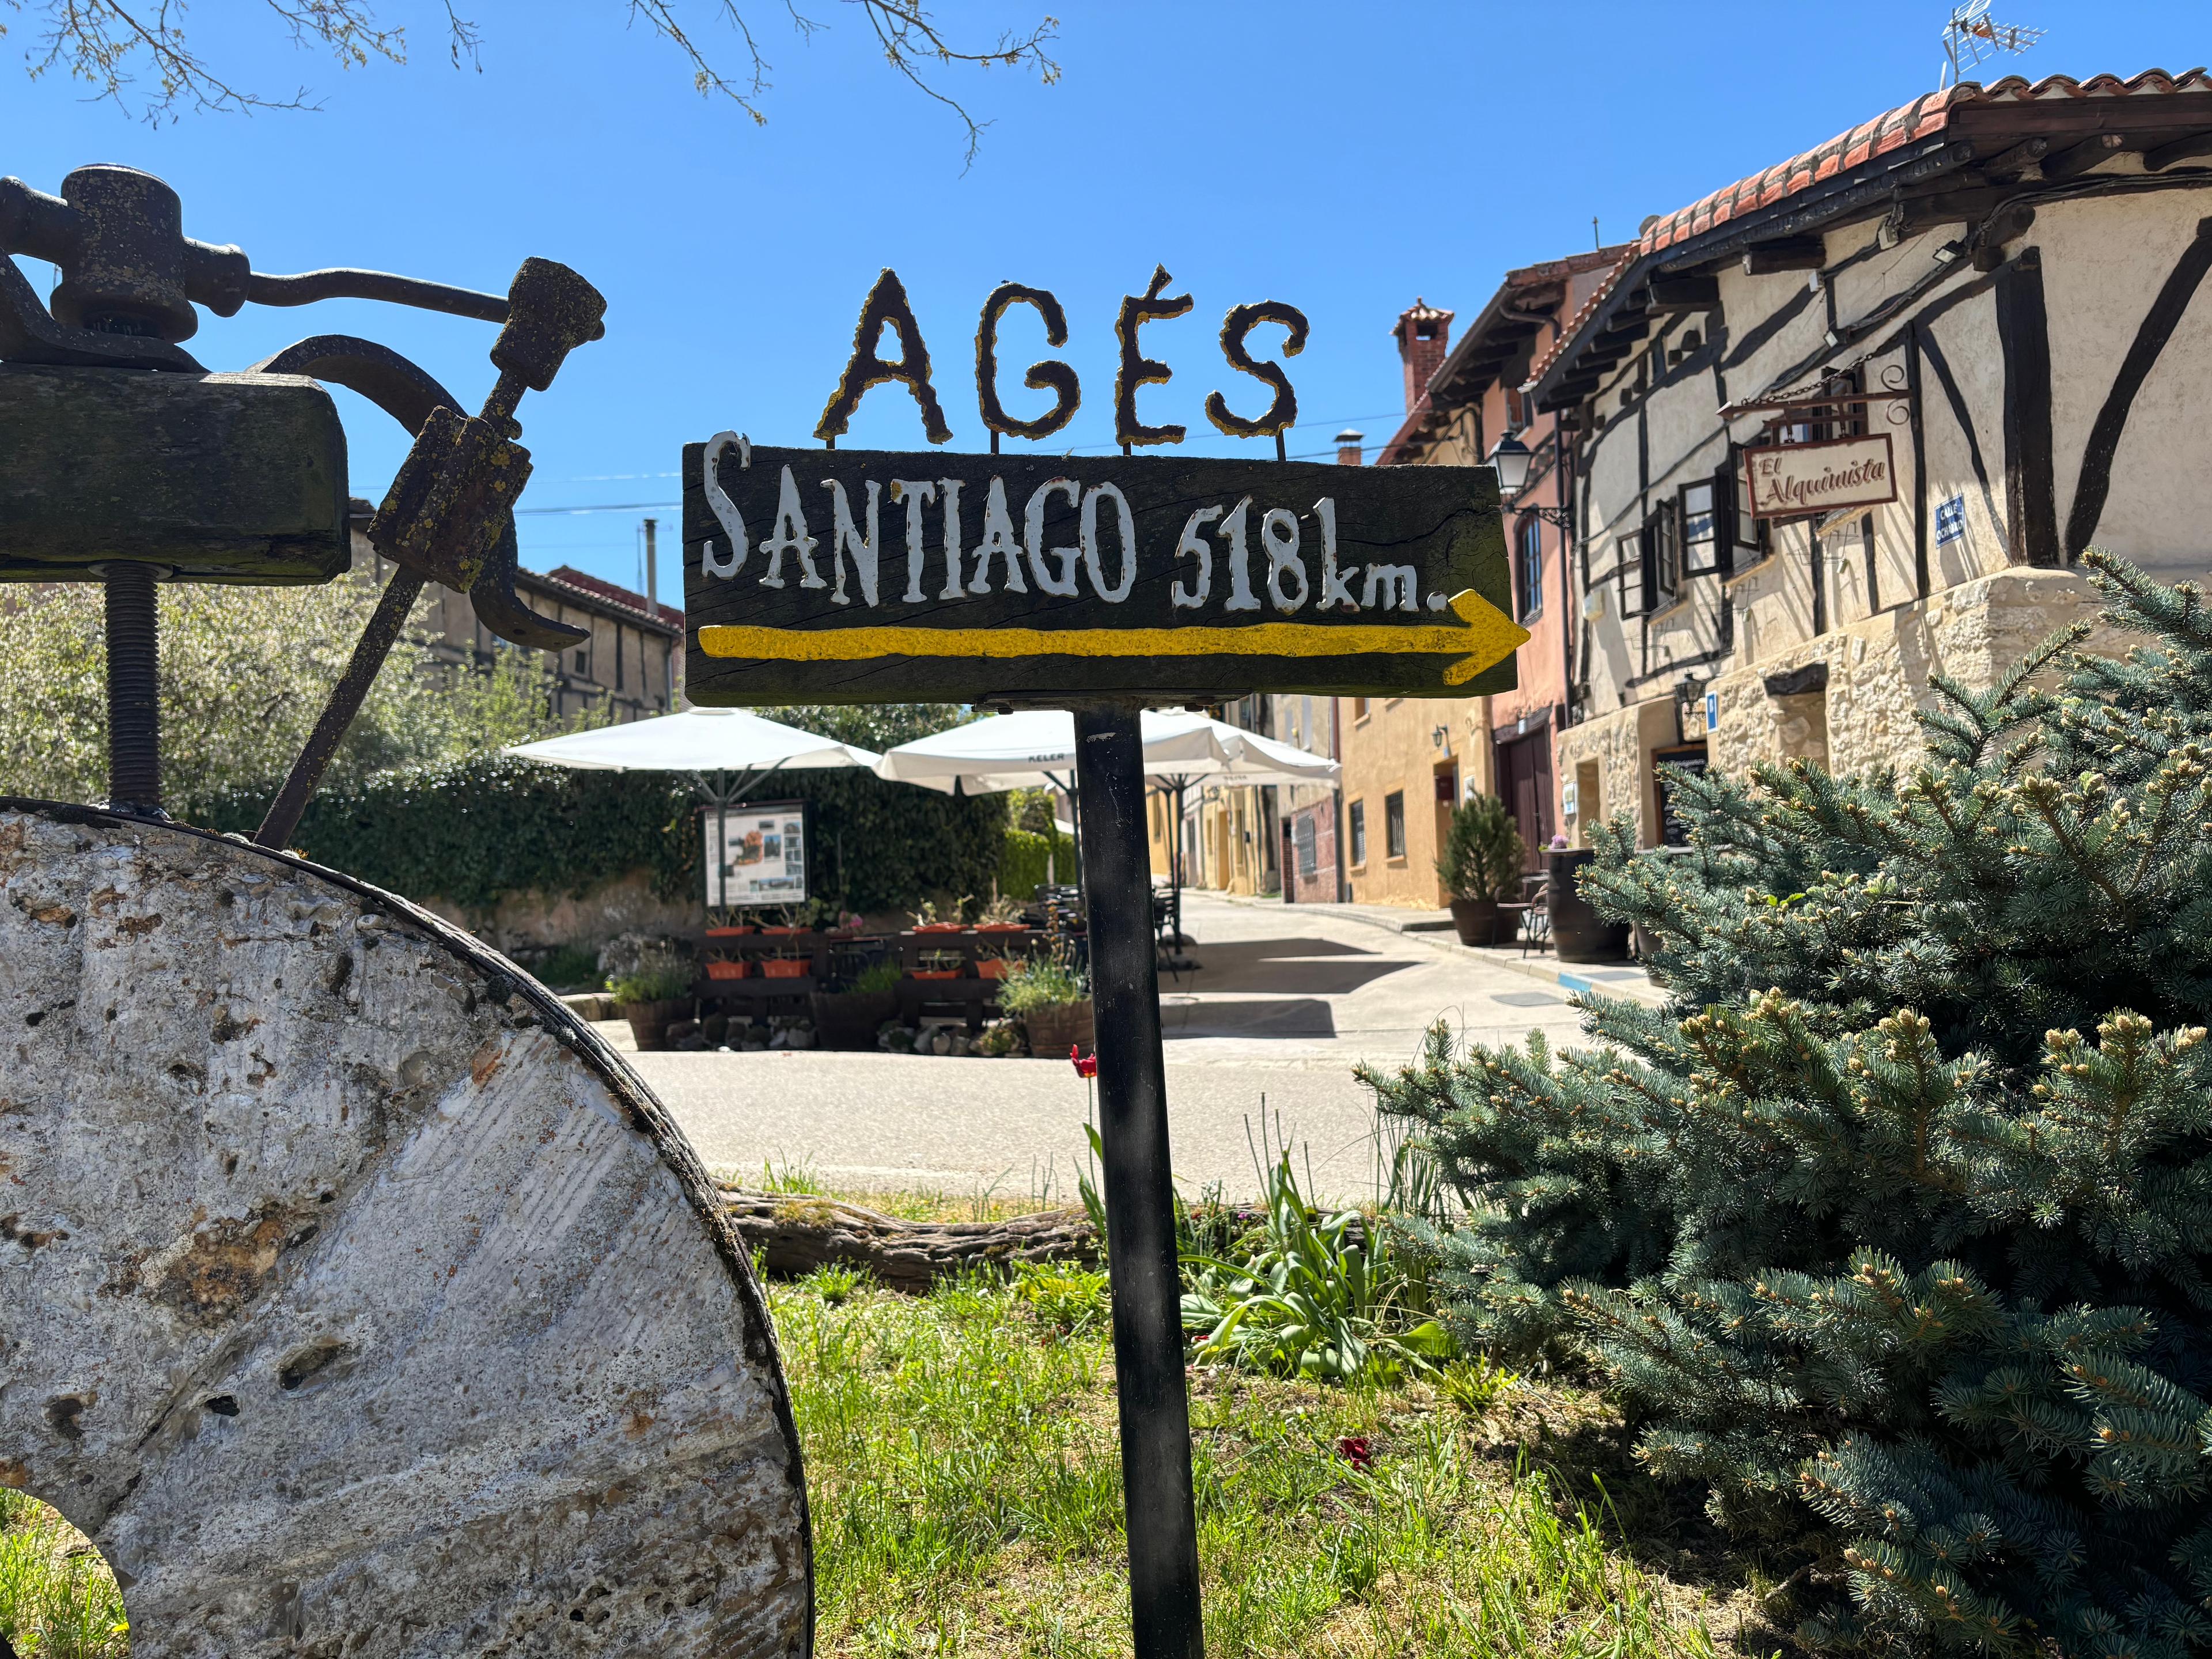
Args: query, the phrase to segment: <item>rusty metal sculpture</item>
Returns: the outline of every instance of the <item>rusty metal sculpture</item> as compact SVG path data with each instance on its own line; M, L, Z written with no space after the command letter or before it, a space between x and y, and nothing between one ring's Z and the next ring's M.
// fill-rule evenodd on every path
M0 799L0 1480L48 1498L104 1550L125 1591L139 1659L416 1659L631 1653L796 1659L811 1647L811 1565L799 1449L769 1321L744 1252L679 1132L622 1062L526 974L410 904L280 850L426 581L464 591L494 632L545 649L574 636L516 598L513 505L530 468L514 411L600 328L600 296L565 267L527 260L506 299L371 271L255 274L240 252L185 239L176 196L147 173L97 167L70 174L58 198L0 179L0 580L104 580L108 610L111 802L105 809ZM161 811L154 594L157 580L328 581L349 567L344 440L325 380L365 394L416 437L368 534L398 568L254 846L173 824ZM182 349L198 316L346 294L499 321L497 383L476 417L414 363L368 340L316 336L236 374L209 374ZM7 255L20 252L60 266L49 312Z

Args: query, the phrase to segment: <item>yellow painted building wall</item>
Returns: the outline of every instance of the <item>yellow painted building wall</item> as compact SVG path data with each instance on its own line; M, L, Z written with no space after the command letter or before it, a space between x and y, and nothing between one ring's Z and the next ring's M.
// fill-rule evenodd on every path
M1494 787L1488 732L1489 699L1340 699L1347 867L1352 902L1431 908L1446 902L1436 871L1446 806L1436 799L1438 774L1451 777L1455 799L1464 799L1470 787L1487 793ZM1388 843L1389 799L1394 793L1402 797L1406 836L1403 854L1393 857ZM1364 819L1364 858L1352 827L1355 806Z

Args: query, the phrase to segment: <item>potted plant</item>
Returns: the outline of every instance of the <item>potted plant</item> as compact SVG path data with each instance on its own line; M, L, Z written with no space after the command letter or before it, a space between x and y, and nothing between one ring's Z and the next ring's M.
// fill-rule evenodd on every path
M1503 801L1492 795L1474 795L1452 812L1437 869L1450 898L1449 908L1460 942L1469 946L1494 945L1512 935L1498 902L1518 886L1527 849Z
M814 994L811 1000L817 1036L822 1048L857 1051L875 1047L879 1029L896 1016L897 1006L896 988L902 975L897 961L888 959L872 963L841 991Z
M690 963L674 948L659 944L640 949L628 971L609 979L607 988L615 1002L617 1015L628 1022L641 1052L665 1048L670 1024L690 1017L693 976Z
M919 953L919 964L911 973L911 976L918 980L939 981L957 979L964 976L967 965L966 957L958 951L933 951Z
M954 915L941 918L934 901L924 900L920 910L909 913L916 933L959 933L964 931L965 924L958 919L957 912L969 902L964 896L953 905Z
M1060 1054L1073 1045L1095 1043L1094 1009L1087 977L1061 952L1017 963L1006 975L997 999L1003 1013L1018 1020L1025 1030L1031 1052L1041 1055Z
M975 927L977 934L989 936L1005 936L1028 933L1029 927L1020 918L1020 906L1011 898L996 893L981 914Z
M732 981L747 977L751 965L747 960L732 957L720 951L709 954L704 963L707 978L714 981Z

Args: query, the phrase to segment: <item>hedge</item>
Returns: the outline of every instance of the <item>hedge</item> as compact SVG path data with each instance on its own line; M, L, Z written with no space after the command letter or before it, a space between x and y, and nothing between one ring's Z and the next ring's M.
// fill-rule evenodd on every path
M1048 860L1052 878L1061 884L1072 884L1075 881L1076 857L1073 839L1055 833L1050 836L1009 828L1005 831L1003 849L999 862L998 884L1000 894L1024 902L1030 899L1036 887L1048 879Z
M580 894L636 868L650 870L656 892L673 899L702 892L697 800L689 777L560 769L503 756L382 774L350 790L325 792L311 804L293 840L310 858L416 899L435 897L476 909L522 890ZM1000 867L1006 820L1002 799L939 795L854 769L790 774L757 793L760 799L805 799L813 804L817 893L865 912L908 908L927 895L986 894ZM235 792L194 805L191 815L213 830L251 832L267 805L264 791Z

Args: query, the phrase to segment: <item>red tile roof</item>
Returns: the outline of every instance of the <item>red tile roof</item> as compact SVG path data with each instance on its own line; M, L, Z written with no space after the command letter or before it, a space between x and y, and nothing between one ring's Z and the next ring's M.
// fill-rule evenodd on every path
M683 610L648 600L647 596L563 564L547 573L525 572L521 574L559 586L567 586L679 631L684 626Z
M1852 129L1803 154L1733 184L1659 221L1647 230L1638 244L1642 253L1656 252L1756 208L1765 208L1863 161L1943 131L1955 112L1969 105L2073 100L2212 89L2212 80L2201 67L2176 76L2154 69L2126 80L2104 74L2083 82L2057 75L2032 84L2021 76L2007 77L1987 87L1969 81L1923 96Z
M1966 81L1913 100L1838 136L1807 152L1732 184L1650 224L1632 251L1561 334L1552 350L1531 367L1530 380L1540 380L1617 285L1630 264L1706 232L1747 213L1767 208L1869 160L1942 133L1960 111L1971 107L2212 90L2212 76L2201 67L2174 75L2153 69L2127 79L2104 73L2083 81L2056 75L2032 83L2022 76L2009 76L1986 86Z

